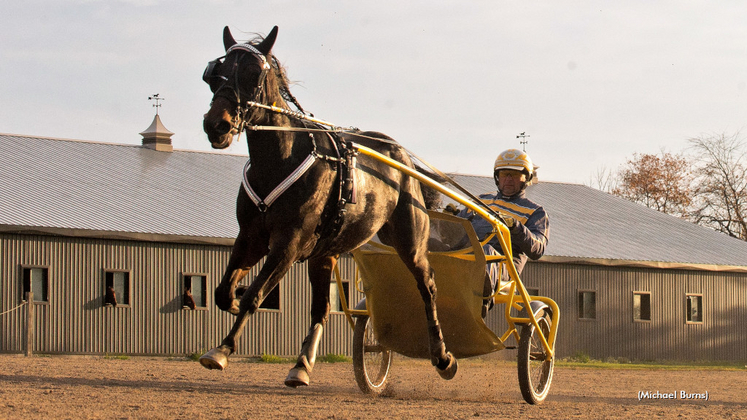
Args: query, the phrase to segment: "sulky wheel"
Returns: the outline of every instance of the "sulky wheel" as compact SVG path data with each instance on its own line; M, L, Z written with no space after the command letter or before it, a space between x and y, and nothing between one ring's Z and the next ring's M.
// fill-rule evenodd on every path
M527 324L522 329L518 349L518 376L520 388L525 401L531 404L539 404L543 402L549 391L552 379L554 366L554 358L548 358L540 338L532 324ZM545 338L549 338L550 328L550 317L546 315L537 319L538 324Z
M353 339L353 364L356 381L360 389L365 393L369 394L380 395L386 387L386 382L391 364L392 360L392 352L379 344L374 335L373 327L369 316L359 316L356 321Z

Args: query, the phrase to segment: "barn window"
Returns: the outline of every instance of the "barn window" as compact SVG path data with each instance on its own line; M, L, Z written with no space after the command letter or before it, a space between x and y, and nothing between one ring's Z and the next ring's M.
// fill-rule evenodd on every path
M105 306L130 305L130 273L126 271L108 270L105 273Z
M48 294L49 288L48 269L43 267L28 267L22 269L23 282L22 289L22 301L26 301L26 292L33 292L33 300L36 302L48 302L49 297Z
M533 296L540 296L539 291L539 289L537 288L526 287L526 288L528 295Z
M686 321L689 323L703 323L702 304L702 295L692 295L688 294L690 295L686 295Z
M280 286L279 284L273 288L260 305L260 309L280 310Z
M650 292L633 292L633 319L636 321L651 321L651 296Z
M185 274L182 293L182 305L183 309L207 308L207 276L199 274Z
M332 312L343 312L345 308L342 301L342 296L340 295L340 291L335 281L330 283L330 308ZM350 293L350 282L343 279L342 284L342 291L344 295L346 301L349 305Z
M579 319L596 319L596 295L595 291L579 291L578 296L578 315Z

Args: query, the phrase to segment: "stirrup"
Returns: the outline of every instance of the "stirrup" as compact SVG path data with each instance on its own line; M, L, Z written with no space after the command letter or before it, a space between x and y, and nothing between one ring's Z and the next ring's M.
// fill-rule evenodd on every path
M497 290L498 288L498 294L503 295L508 295L509 291L510 291L511 283L510 281L500 281Z

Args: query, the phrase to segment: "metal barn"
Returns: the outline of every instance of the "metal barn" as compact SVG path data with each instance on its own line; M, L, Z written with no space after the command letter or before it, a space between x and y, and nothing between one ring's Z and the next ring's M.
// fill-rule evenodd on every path
M26 291L34 291L33 353L185 355L216 346L232 326L233 316L217 310L211 294L223 275L238 228L233 211L246 156L201 153L12 135L0 135L0 304L0 352L25 352L26 308L22 306ZM305 264L297 264L249 323L236 354L243 355L296 355L310 324L310 297ZM352 347L352 331L343 313L333 310L319 353L349 354ZM354 269L351 258L342 258L339 265L343 278L353 279ZM190 285L196 309L184 306L184 285ZM116 289L117 306L106 303L107 286ZM349 299L356 303L362 295L348 282Z
M233 209L246 156L173 150L158 132L163 127L154 119L153 136L141 146L133 146L0 134L0 352L19 353L26 349L25 291L34 292L33 352L45 353L183 355L214 347L229 330L234 317L217 310L211 296L223 273L237 229ZM544 258L528 264L522 277L529 290L555 299L562 311L557 347L560 358L581 352L600 359L611 357L635 360L746 360L747 308L747 243L580 185L543 182L530 187L528 196L544 206L550 216L550 241ZM239 355L296 355L309 324L310 294L303 264L296 264L267 303L250 321L237 350ZM350 354L353 334L343 313L332 313L319 353ZM495 189L491 177L455 175L457 181L477 194ZM343 278L353 280L355 264L345 255L340 263ZM491 312L487 322L502 332L499 314ZM362 296L348 281L349 301L356 303ZM186 303L185 288L194 299L194 310ZM109 286L115 294L116 306L106 297Z

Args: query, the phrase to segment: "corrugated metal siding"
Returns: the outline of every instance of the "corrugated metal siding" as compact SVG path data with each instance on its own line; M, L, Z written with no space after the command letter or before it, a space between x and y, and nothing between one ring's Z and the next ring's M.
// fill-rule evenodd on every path
M182 355L209 349L218 344L231 328L234 317L215 308L212 294L222 276L230 254L230 247L69 238L45 236L2 234L0 238L1 313L21 303L21 266L46 266L49 271L49 303L36 305L34 351L44 353ZM529 262L522 277L527 287L539 289L541 294L553 298L561 307L561 321L557 346L559 357L572 356L579 351L599 359L610 357L642 360L746 360L747 354L747 275L740 273L652 269ZM305 264L295 264L280 285L280 311L260 310L249 321L237 349L237 355L270 354L295 357L309 328L311 299ZM331 313L318 354L351 354L352 332L343 313ZM106 269L130 272L131 301L129 307L103 308L104 273ZM0 352L20 352L24 350L25 308L0 316ZM202 273L207 276L207 310L181 310L182 273ZM651 322L633 322L632 295L634 291L651 292ZM577 312L579 290L595 290L597 315L596 320L579 320ZM685 323L685 296L690 293L702 294L704 323L700 324ZM362 296L353 283L355 268L351 257L343 257L339 262L343 278L351 280L351 304L355 305ZM506 330L500 307L491 312L487 323L500 335ZM261 266L261 262L248 276L253 279ZM503 357L514 358L516 353L506 350Z
M576 264L551 264L530 262L526 267L522 277L527 287L539 288L540 294L553 298L558 304L562 313L557 348L559 357L569 357L580 351L594 358L603 359L610 357L640 360L747 360L747 326L743 321L747 313L747 275L739 273L607 267ZM651 322L633 321L633 291L651 292ZM583 320L578 317L578 290L592 290L596 292L596 308L597 316L595 320ZM703 294L703 324L686 324L686 294Z
M218 344L230 329L235 318L217 309L213 301L213 291L220 281L231 251L231 247L68 238L44 236L3 234L0 238L2 250L0 313L21 304L22 265L48 266L49 303L36 305L34 351L44 353L182 355L209 349ZM306 264L295 264L281 283L281 311L259 310L249 321L237 349L237 355L274 354L284 356L295 356L309 327L310 289L306 274ZM24 348L26 310L22 308L0 317L0 352L22 352ZM342 314L331 314L319 353L351 353L352 332ZM207 276L208 297L206 309L190 311L181 309L182 273L202 273ZM130 273L130 304L109 308L103 306L105 270L124 270ZM344 277L353 279L352 258L343 257L340 263ZM360 299L360 293L353 291L351 300L355 303ZM258 273L261 263L250 272L250 279Z

